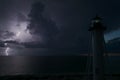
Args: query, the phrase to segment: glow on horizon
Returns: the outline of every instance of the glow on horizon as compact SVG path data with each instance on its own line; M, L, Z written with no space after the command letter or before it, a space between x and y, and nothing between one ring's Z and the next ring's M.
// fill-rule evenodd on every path
M105 40L105 42L109 42L107 41L111 40L115 38L119 38L120 36L120 29L116 29L118 30L115 30L105 34L104 36Z

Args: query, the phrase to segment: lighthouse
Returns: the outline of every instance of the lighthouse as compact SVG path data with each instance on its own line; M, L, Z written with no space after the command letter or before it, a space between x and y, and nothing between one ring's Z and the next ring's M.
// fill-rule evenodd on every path
M93 57L93 80L104 80L104 47L105 43L104 38L104 31L106 30L106 26L105 28L102 23L102 19L98 16L97 16L94 18L93 19L91 23L91 27L90 25L89 31L91 32L92 36L92 49L93 53L92 51Z

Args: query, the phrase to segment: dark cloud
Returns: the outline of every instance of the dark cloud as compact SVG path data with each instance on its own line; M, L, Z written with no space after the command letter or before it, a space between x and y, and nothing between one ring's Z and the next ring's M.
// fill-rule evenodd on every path
M46 1L45 5L38 3L34 4L29 15L30 19L30 23L31 22L28 28L31 32L31 33L44 36L45 39L47 40L46 43L48 42L52 45L49 47L52 47L54 45L58 47L66 48L70 47L71 48L75 48L81 45L82 48L83 46L84 44L85 46L85 42L81 43L79 42L84 41L86 40L81 39L86 37L80 34L83 33L87 36L88 35L84 32L88 32L87 31L86 27L83 26L83 21L85 21L82 16L79 15L82 14L87 11L84 11L80 13L79 10L79 4L80 2L76 0L77 1L69 1L65 0L67 1L54 1L54 3L52 3L48 1ZM55 19L55 16L59 18ZM59 32L58 34L58 30L59 28ZM51 40L48 40L46 39L50 39ZM77 4L77 5L74 4L78 3ZM83 6L85 5L80 5ZM47 16L50 15L49 17ZM72 4L73 2L73 6ZM56 26L55 24L56 22ZM57 37L56 35L57 33Z
M27 17L25 16L26 15L21 12L18 12L16 16L17 16L18 23L19 22L26 22L27 21Z
M35 35L42 36L43 40L45 40L47 45L52 43L52 42L56 36L58 32L58 30L55 23L49 18L46 18L43 16L44 8L45 7L44 4L40 3L42 2L38 2L34 4L33 3L31 11L29 15L30 20L30 24L27 26L29 27L27 27L31 34Z
M54 47L75 48L83 49L88 49L89 39L90 41L90 36L88 30L88 29L90 26L91 20L96 14L96 13L102 17L103 17L103 21L106 27L107 26L108 27L107 32L107 33L117 29L119 29L120 23L119 25L120 18L119 13L120 13L119 9L120 5L120 1L116 0L114 1L110 0L109 2L104 0L60 0L0 0L0 12L1 10L0 17L0 30L4 31L4 29L10 26L9 22L13 20L17 13L18 21L19 22L26 21L28 13L29 13L29 17L30 23L28 27L28 28L33 35L42 37L44 42L48 45L47 46L51 47L56 46ZM35 3L32 7L31 5L34 1ZM35 46L41 45L43 44L39 43Z
M91 3L89 4L84 5L85 3L85 2L77 0L71 1L73 0L66 0L64 1L54 1L54 3L53 3L49 1L49 7L47 7L47 9L51 15L54 20L55 21L56 21L58 28L59 26L60 32L58 36L56 41L58 45L58 47L69 48L73 48L86 49L88 44L88 38L89 34L87 30L90 22L90 18L93 18L89 16L91 16L95 13L91 12L88 11L92 10L91 11L95 10L92 8L91 2L87 1L86 3ZM89 10L87 9L85 8L89 8Z

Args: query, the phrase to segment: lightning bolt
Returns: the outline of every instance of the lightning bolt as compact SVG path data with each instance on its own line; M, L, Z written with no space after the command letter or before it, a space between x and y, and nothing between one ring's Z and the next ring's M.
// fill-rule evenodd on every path
M6 56L10 55L9 54L9 52L10 48L8 46L5 51Z
M7 46L5 50L5 55L8 56L9 55L9 51L10 49L7 45L9 44L5 43L5 46Z

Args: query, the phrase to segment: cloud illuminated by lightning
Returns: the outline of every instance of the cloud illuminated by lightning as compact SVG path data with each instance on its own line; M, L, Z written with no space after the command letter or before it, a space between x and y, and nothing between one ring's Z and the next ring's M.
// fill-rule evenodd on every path
M3 44L7 47L5 47L5 51L4 51L6 56L8 56L10 52L10 49L17 48L15 47L19 48L20 46L24 46L20 43L30 42L37 42L37 41L42 43L42 38L39 36L33 35L29 33L29 29L28 31L27 28L28 24L29 24L27 20L25 21L26 20L22 21L21 20L19 17L14 17L14 19L10 21L9 27L5 29L7 30L6 31L13 33L14 35L11 36L13 37L7 36L3 36L6 37L6 38L1 41L14 41L19 43L21 44L9 43L7 43Z
M16 37L19 37L21 33L20 30L16 35Z

